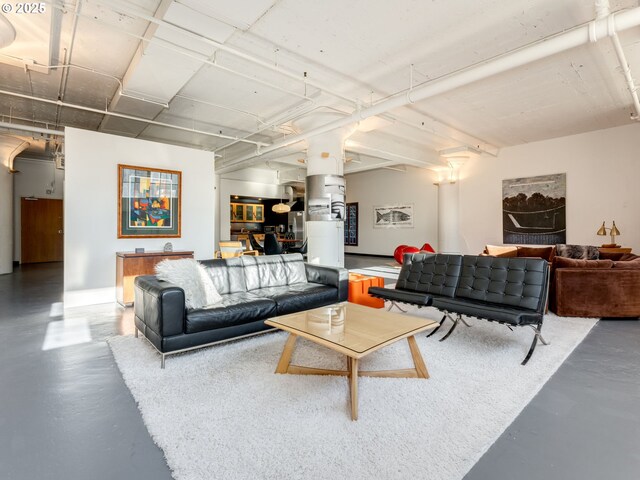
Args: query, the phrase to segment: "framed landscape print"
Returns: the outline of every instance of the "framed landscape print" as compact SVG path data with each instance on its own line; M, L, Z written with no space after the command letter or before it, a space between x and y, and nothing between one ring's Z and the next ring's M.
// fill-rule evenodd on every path
M549 245L562 244L566 243L566 173L522 178L508 179L502 180L503 188L503 244L526 244Z
M118 238L181 237L181 172L126 165L118 165Z

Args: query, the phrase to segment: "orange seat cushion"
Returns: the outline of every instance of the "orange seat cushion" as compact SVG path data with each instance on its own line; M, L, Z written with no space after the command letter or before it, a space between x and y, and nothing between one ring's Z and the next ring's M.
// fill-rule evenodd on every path
M371 277L359 274L349 274L349 286L348 301L354 303L375 308L384 308L384 300L377 298L375 298L368 294L368 289L373 286L384 287L384 278L380 277Z

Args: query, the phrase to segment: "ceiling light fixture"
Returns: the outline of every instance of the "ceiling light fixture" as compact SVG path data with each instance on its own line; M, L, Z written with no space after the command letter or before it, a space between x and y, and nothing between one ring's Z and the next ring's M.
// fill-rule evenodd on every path
M4 48L12 44L16 37L16 32L13 26L10 22L4 15L0 14L0 48Z
M272 206L272 211L276 213L281 214L290 212L291 208L289 205L283 203L282 196L281 194L280 203L276 204ZM277 176L278 184L280 183L279 176L279 171L277 171ZM284 191L284 185L283 187L283 193Z

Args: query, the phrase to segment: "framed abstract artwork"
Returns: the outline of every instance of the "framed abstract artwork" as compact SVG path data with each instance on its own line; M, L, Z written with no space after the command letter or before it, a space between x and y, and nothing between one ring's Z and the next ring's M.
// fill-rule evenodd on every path
M175 171L125 165L118 165L118 238L181 237L181 172Z

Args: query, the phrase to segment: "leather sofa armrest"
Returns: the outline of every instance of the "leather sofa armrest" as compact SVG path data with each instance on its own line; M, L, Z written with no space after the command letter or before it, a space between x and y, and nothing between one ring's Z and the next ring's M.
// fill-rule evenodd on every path
M348 270L340 267L331 267L305 263L306 274L308 282L322 284L332 286L338 288L338 302L348 301Z
M135 316L149 328L162 337L177 335L183 333L185 312L185 295L183 289L167 282L161 281L154 276L139 276L134 279L135 293L134 310Z

